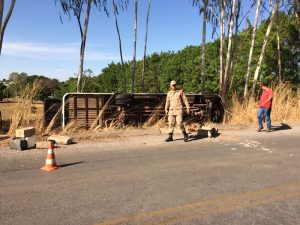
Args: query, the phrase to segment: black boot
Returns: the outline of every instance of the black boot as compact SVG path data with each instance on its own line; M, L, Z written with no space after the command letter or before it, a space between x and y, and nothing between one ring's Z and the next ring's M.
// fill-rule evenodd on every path
M186 131L183 131L184 138L184 142L188 142L188 133L187 135Z
M173 134L171 133L169 133L169 135L167 139L166 138L165 142L169 142L173 141Z

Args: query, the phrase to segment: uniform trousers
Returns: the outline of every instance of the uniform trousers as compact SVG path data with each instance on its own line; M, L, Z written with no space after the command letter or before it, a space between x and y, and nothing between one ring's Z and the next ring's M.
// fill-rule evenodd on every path
M168 122L169 126L168 133L171 134L174 132L175 125L179 126L182 132L185 132L186 131L184 126L183 123L183 116L181 115L170 115L169 113L168 118Z

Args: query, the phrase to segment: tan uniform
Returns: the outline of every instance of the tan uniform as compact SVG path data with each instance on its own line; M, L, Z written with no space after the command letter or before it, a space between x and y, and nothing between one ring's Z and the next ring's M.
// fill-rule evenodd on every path
M173 133L175 125L175 121L182 131L185 132L185 129L182 122L183 109L183 105L184 103L188 110L189 108L189 104L183 90L179 90L173 91L172 90L168 92L166 100L165 108L166 114L168 111L168 117L169 129L168 133L171 134Z

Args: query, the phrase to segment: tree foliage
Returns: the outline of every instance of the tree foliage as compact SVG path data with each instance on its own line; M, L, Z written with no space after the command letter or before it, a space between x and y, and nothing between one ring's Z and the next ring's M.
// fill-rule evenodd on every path
M177 52L166 52L154 53L146 57L145 82L145 91L151 93L168 91L170 80L175 79L186 92L199 93L201 90L199 72L199 66L201 63L201 46L188 46L184 49ZM299 30L296 17L281 12L279 15L279 22L282 65L282 77L283 81L290 82L294 85L299 85L300 79L299 65L300 61L300 49ZM230 94L235 91L242 96L244 85L252 34L252 27L250 26L237 35L237 42L236 51L234 55L233 80ZM98 76L90 78L89 82L97 82L88 91L95 92L122 92L122 68L120 63L111 62ZM218 93L219 89L219 51L220 41L218 38L216 41L206 44L206 67L205 72L206 76L205 89L205 93ZM260 80L270 83L278 81L278 76L276 26L272 28L268 44L260 73ZM254 47L252 64L256 65L259 57L261 48L269 21L268 19L261 22L257 30L257 37ZM136 68L136 92L142 92L142 82L140 74L142 73L142 61L137 61ZM127 89L131 88L130 84L131 74L131 62L127 61L124 66L125 66L127 85ZM251 70L251 74L254 74L255 66ZM250 77L250 84L254 79Z
M60 83L57 79L51 79L44 76L38 75L33 75L29 76L27 73L21 72L23 73L18 73L14 72L9 75L9 79L6 83L5 97L14 97L21 96L23 91L28 87L32 87L37 80L41 81L42 88L40 88L40 90L37 94L35 100L39 100L42 101L49 97L53 96L54 92L58 89L61 84Z
M169 88L169 82L174 79L178 82L179 86L184 89L187 93L199 93L201 90L201 85L199 73L199 66L201 63L201 50L202 46L189 46L177 52L159 52L148 55L145 59L145 92L153 93L162 92L167 92ZM281 69L282 81L291 83L293 87L298 87L300 83L300 40L298 20L295 14L288 14L284 12L279 12L277 21L278 25L273 27L268 38L268 43L260 71L260 80L268 83L279 82L278 71L277 44L277 30L279 28L281 57ZM30 76L25 73L11 73L6 84L9 84L7 88L11 96L19 96L26 84L31 84L36 79L42 79L46 85L39 97L40 100L52 95L61 98L66 92L76 92L77 76L72 77L65 81L61 82L41 76L34 75ZM100 73L95 75L91 70L83 70L82 87L83 92L95 92L99 93L110 92L124 92L123 84L122 67L121 63L111 62ZM233 56L234 66L232 67L231 88L228 96L234 92L242 96L244 91L245 81L252 36L252 27L250 22L249 26L235 36L237 45ZM206 43L205 90L204 94L215 93L219 93L219 73L220 65L219 60L220 38L210 43ZM252 65L256 65L259 59L261 48L267 28L269 23L268 19L262 21L257 28L256 40L253 49L253 54ZM142 92L142 79L143 61L141 60L136 62L136 69L135 92ZM126 61L124 66L126 81L126 89L131 90L132 68L131 69L132 61ZM251 66L250 74L254 74L255 70L255 66ZM251 75L249 78L250 85L254 81Z

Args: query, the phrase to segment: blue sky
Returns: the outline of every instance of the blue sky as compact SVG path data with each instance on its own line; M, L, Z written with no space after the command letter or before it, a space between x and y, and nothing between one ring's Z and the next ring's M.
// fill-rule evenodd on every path
M62 81L67 79L78 72L80 43L80 34L75 18L70 18L62 13L60 5L55 5L54 0L30 0L30 4L24 0L17 0L11 19L6 29L3 46L2 53L0 57L0 79L7 79L10 73L15 72L25 72L30 75L36 74L58 79ZM199 45L201 41L202 21L202 16L200 16L197 9L192 6L192 0L152 0L149 22L149 28L147 53L166 51L177 51L182 49L189 45ZM113 61L120 62L117 33L115 27L113 13L109 17L93 8L91 12L90 22L88 32L84 68L92 70L97 76L103 68ZM128 60L132 59L133 49L133 18L134 20L133 0L130 0L130 4L127 10L120 13L118 18L122 41L124 59ZM147 7L147 0L139 0L137 54L137 59L141 59L143 54L146 15ZM207 26L207 41L211 41L211 27ZM62 24L58 15L62 14ZM9 1L5 1L7 10Z

